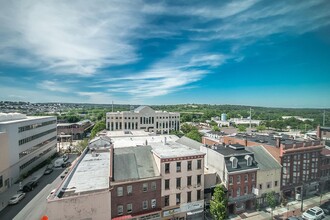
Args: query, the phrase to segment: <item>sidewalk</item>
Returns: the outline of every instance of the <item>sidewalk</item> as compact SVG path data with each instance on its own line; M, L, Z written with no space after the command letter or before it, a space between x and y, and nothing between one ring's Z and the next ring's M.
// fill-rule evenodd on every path
M18 183L16 184L14 184L4 192L0 193L0 211L2 211L8 204L8 202L13 195L17 194L20 188L20 184ZM43 167L38 170L31 175L26 178L22 181L21 182L21 187L22 187L27 183L34 177L38 177L38 179L43 176L43 175L45 168L46 167Z
M274 211L273 210L273 215L274 219L281 220L288 218L286 217L295 216L299 216L303 213L300 211L301 207L301 201L293 201L288 203L286 207L276 207ZM248 220L269 220L271 217L271 213L266 211L257 211L253 212L246 212L241 214L241 215L230 218L230 219L235 220L239 220L243 219ZM312 207L321 205L320 204L320 196L314 196L304 200L303 205L303 209L304 211ZM326 201L330 200L330 192L327 193L322 196L321 204L322 203Z

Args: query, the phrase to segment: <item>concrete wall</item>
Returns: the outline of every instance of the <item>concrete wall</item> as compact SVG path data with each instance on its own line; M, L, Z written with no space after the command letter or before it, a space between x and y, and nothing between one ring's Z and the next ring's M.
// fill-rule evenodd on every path
M258 170L257 173L257 183L256 188L258 189L258 193L259 192L257 197L260 197L262 194L267 193L274 191L276 192L274 193L280 193L281 177L281 167L280 169L264 170ZM270 184L270 188L267 188L267 185ZM275 186L275 181L277 181L277 186ZM260 189L260 184L262 184L262 189Z
M0 132L0 173L0 177L3 177L2 178L2 183L0 183L0 192L4 191L7 187L5 186L5 182L10 176L10 169L8 169L9 165L9 156L8 140L7 133L3 132ZM0 179L1 182L1 178Z
M52 200L47 202L46 214L49 219L56 220L61 220L68 219L66 220L85 219L91 220L104 219L111 219L111 196L110 191L106 190L106 191L74 197L63 198L59 199Z
M222 155L211 149L206 147L201 146L200 149L200 151L206 154L205 157L205 167L210 167L214 168L221 179L221 181L225 183L226 186L228 180L226 179L227 175L225 167L225 163L224 158Z

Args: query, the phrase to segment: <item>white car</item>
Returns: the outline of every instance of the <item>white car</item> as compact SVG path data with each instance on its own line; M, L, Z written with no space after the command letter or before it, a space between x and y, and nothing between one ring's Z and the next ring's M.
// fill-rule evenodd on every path
M314 207L309 209L303 213L302 218L308 220L315 220L322 219L325 215L323 211L320 207Z
M9 200L8 204L12 205L15 204L16 204L25 197L25 193L20 193L15 195Z

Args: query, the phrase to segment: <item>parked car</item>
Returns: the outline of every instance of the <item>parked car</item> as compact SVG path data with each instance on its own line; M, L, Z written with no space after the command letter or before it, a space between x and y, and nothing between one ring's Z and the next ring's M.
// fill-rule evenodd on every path
M62 168L70 167L71 166L71 162L66 162L62 164Z
M69 155L68 154L64 154L63 157L62 157L64 162L65 162L69 159Z
M44 170L44 175L47 175L53 172L53 169L51 168L46 168L45 172Z
M10 205L16 204L25 197L25 193L20 193L18 194L17 194L11 197L11 198L8 203Z
M322 207L322 209L326 215L330 215L330 201L328 201L324 203L320 206L321 209Z
M316 206L316 207L311 208L304 212L302 216L303 219L310 220L315 220L322 219L325 215L322 209L321 208Z
M23 192L27 192L32 191L36 186L37 188L38 182L39 184L38 180L38 177L33 177L30 181L23 186Z
M292 216L286 219L287 220L303 220L303 218L301 217L296 216Z

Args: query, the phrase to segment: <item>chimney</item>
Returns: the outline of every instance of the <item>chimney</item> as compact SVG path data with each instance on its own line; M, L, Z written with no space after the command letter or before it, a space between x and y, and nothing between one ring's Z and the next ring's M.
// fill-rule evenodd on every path
M274 147L280 148L281 142L281 140L278 136L276 139L276 146Z
M322 134L320 125L318 125L317 128L316 134L318 139L322 139Z

